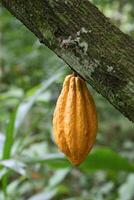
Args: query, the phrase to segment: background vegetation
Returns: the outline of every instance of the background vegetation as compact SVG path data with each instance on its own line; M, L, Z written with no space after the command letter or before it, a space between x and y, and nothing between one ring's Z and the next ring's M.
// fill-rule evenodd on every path
M52 133L52 118L53 112L57 98L60 92L65 75L72 73L68 66L46 47L40 44L36 37L23 25L3 8L1 6L0 15L0 200L62 200L134 200L134 128L131 122L126 119L116 110L101 96L97 93L89 86L89 88L93 95L96 103L99 119L99 130L94 148L84 163L77 168L71 166L63 154L59 153L58 149L54 143ZM133 10L134 0L92 0L107 16L125 32L134 37L134 14Z

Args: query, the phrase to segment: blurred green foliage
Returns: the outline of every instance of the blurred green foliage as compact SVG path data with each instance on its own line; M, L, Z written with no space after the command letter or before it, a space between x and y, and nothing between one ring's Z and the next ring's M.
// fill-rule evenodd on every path
M52 116L56 101L61 89L63 80L66 75L71 72L68 66L46 47L40 44L36 37L23 25L3 8L1 8L0 13L0 200L47 200L51 199L56 200L62 199L67 200L134 200L134 129L131 122L129 121L116 110L101 96L97 93L89 86L89 88L93 95L96 103L99 119L99 130L94 148L84 163L77 168L72 166L63 155L58 150L53 140L52 131ZM133 10L134 0L92 0L106 16L111 18L112 22L118 25L122 30L134 37L134 14Z

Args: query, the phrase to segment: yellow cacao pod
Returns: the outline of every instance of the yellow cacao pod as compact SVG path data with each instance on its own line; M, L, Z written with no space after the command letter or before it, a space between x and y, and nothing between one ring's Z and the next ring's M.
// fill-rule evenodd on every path
M96 109L92 96L91 96L84 80L83 81L80 77L73 75L68 75L65 79L61 93L57 101L56 107L54 112L53 121L53 129L55 141L61 151L66 155L73 165L79 165L86 157L90 151L94 143L96 137L97 129L97 116Z

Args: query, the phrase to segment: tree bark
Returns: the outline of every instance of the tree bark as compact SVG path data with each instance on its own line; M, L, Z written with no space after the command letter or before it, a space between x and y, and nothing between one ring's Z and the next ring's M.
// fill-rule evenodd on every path
M32 31L39 39L43 43L53 51L61 58L75 71L80 75L88 82L112 104L130 120L134 122L134 40L129 36L123 33L115 26L92 4L87 0L11 0L1 0L1 2L9 11Z

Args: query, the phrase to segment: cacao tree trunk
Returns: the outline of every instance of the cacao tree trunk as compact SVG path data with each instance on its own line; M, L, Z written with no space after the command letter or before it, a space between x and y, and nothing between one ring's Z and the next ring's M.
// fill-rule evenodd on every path
M93 5L87 0L11 0L1 0L1 2L9 11L32 31L39 39L43 43L53 51L61 58L75 71L79 74L101 94L107 99L122 113L130 120L134 122L134 40L129 36L122 32L115 26Z

